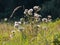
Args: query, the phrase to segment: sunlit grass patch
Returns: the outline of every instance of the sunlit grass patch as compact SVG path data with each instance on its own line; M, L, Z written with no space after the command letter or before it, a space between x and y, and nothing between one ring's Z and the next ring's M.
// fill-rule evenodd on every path
M58 45L59 45L60 41L60 20L58 20L58 21L46 23L40 23L36 25L35 23L33 24L28 23L30 24L24 24L20 26L24 27L23 31L17 31L20 29L14 28L14 25L7 23L0 23L0 45L55 45L56 42ZM12 38L10 38L10 35L12 35ZM11 31L16 31L12 33L11 32ZM58 40L57 41L57 42L54 41Z

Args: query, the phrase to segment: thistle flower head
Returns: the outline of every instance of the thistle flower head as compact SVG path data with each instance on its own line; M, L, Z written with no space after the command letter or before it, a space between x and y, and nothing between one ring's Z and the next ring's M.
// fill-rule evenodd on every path
M39 15L40 18L43 16Z
M25 9L24 14L27 15L28 13L28 9Z
M40 7L38 6L34 6L33 9L36 10Z
M4 18L4 21L7 21L7 18Z
M51 15L48 15L48 19L51 19Z
M48 19L48 22L51 22L52 20L53 19Z
M39 11L42 9L38 6L34 6L33 9L38 12Z
M16 32L17 31L13 30L11 32L12 34Z
M43 22L47 22L48 21L47 18L43 18L42 21Z
M15 36L16 31L14 30L12 30L10 36L10 38L14 38L12 37Z
M24 22L24 18L20 18L21 23L23 20Z
M29 9L28 11L28 15L32 15L33 13L33 9Z
M19 26L18 22L16 21L15 20L14 27L14 28L18 28Z
M20 25L21 23L19 20L18 24Z
M51 22L52 21L51 16L52 15L48 15L48 22Z
M34 13L34 17L38 18L41 17L42 17L42 16L36 13Z
M16 24L19 22L15 21L15 25Z

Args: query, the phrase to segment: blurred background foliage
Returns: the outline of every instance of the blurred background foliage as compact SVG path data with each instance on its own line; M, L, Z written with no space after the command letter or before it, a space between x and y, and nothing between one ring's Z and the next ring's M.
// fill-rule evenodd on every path
M33 8L33 6L37 5L41 7L42 8L40 12L39 13L44 17L48 16L46 15L51 15L53 18L54 19L58 18L56 17L60 18L60 5L59 7L60 3L60 0L0 0L0 19L5 18L9 18L13 11L17 6L22 6L20 9L15 12L13 17L19 18L23 17L23 12L25 8L29 8L27 9Z

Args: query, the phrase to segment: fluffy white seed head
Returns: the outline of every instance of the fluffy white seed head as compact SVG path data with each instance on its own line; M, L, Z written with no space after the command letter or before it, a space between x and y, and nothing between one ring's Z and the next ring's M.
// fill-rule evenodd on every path
M14 24L18 24L17 20L16 22L15 20Z
M24 18L20 18L21 23L23 20L24 22Z
M19 23L16 21L15 20L14 27L14 28L18 28L19 27Z
M53 19L48 19L48 22L51 22L52 20Z
M33 9L38 12L39 11L42 9L38 6L34 6Z
M35 10L39 8L39 6L34 6L33 9Z
M28 13L28 9L25 9L24 14L27 15Z
M7 18L4 18L4 21L7 21Z
M38 18L41 17L42 17L42 16L36 13L34 13L34 17Z
M42 21L43 22L48 22L47 18L43 18Z
M48 17L48 22L51 22L52 21L51 16L51 15L46 16Z
M51 15L48 15L48 19L51 19Z
M28 15L32 15L33 13L33 9L29 9L28 11Z
M13 30L11 32L12 34L16 32L17 31Z
M21 23L19 20L18 24L20 25Z

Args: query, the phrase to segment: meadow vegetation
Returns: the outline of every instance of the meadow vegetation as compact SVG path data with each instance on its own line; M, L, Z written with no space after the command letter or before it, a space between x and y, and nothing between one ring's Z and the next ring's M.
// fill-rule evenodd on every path
M20 25L25 29L19 29L23 31L18 31L18 29L13 27L15 26L14 25L9 23L5 23L4 21L4 23L0 23L0 45L60 45L60 20L58 20L58 21L46 23L40 23L39 25L33 24L34 25L28 24Z
M0 45L60 45L60 20L58 19L55 21L50 21L52 20L50 15L49 14L48 18L42 18L41 20L41 14L40 16L37 12L42 8L39 8L39 6L37 6L33 7L34 8L32 9L28 9L30 10L26 9L24 12L24 13L27 18L25 19L26 18L21 18L20 21L16 21L12 23L8 22L7 23L7 18L4 19L4 23L3 21L1 22L0 23ZM32 13L33 9L35 10L34 16L32 16L33 14ZM27 20L27 21L26 22L26 20Z

